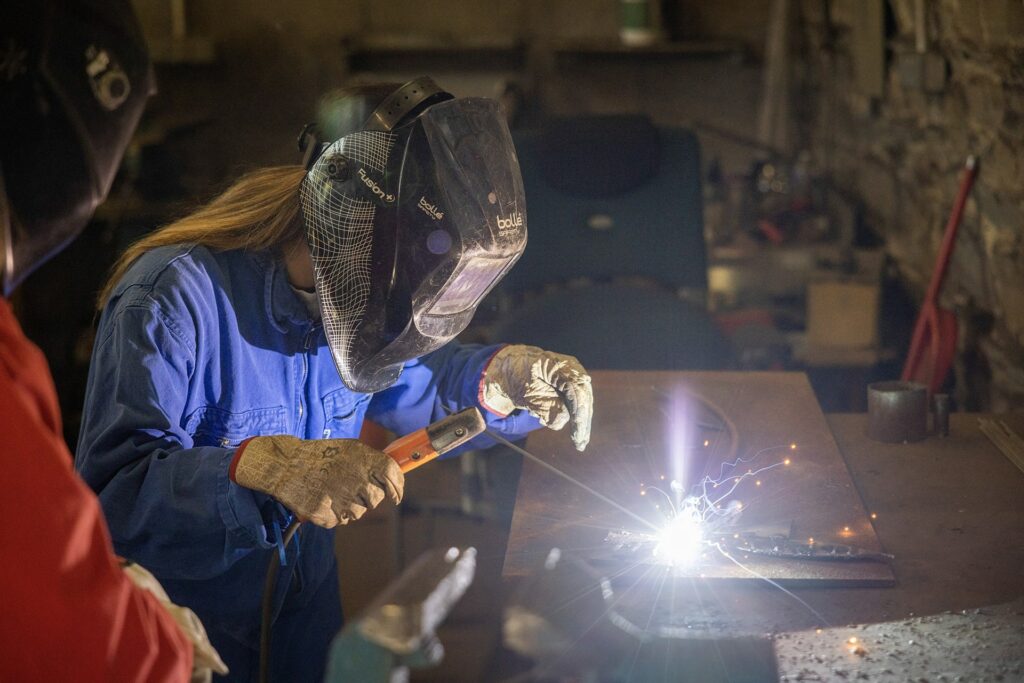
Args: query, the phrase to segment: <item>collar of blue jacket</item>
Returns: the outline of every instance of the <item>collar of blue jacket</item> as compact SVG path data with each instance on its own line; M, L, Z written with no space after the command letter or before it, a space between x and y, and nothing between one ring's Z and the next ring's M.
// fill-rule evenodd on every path
M267 316L279 331L287 332L290 326L307 325L313 320L308 310L292 289L289 283L286 270L281 260L273 257L265 252L247 252L245 256L253 261L256 266L264 271L264 298Z

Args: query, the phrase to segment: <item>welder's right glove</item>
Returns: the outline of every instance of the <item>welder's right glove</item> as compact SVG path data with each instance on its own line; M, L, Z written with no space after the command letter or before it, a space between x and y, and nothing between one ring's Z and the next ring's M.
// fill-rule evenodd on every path
M396 462L389 456L354 439L305 440L283 435L255 437L239 446L230 467L230 478L239 485L271 495L293 512L299 518L329 529L356 519L388 498L397 505L401 501L404 488L404 475Z

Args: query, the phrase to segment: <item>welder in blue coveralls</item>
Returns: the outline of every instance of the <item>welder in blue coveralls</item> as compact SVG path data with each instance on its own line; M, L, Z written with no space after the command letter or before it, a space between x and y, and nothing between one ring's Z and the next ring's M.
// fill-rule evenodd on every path
M356 440L365 417L403 435L461 408L481 406L490 428L513 438L541 425L557 429L569 424L578 450L588 443L593 402L589 375L574 358L525 346L465 346L451 340L465 328L482 298L514 264L526 245L525 201L512 141L497 104L484 98L455 98L424 77L403 85L356 87L335 101L335 142L310 141L304 165L255 170L201 209L143 238L124 253L101 297L99 323L76 462L81 475L98 492L118 552L150 568L173 599L198 613L236 681L256 677L261 593L270 554L282 552L282 530L295 518L311 521L287 548L274 599L272 680L311 681L322 679L328 645L342 623L333 545L333 527L355 520L384 500L401 501L404 476L390 457Z

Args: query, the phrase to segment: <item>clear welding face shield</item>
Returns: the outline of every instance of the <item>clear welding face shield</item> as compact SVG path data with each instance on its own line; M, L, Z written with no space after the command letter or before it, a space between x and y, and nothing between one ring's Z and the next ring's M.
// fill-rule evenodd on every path
M324 328L340 377L349 388L362 392L380 391L397 381L404 363L443 346L467 327L480 301L516 262L526 246L525 202L521 176L510 134L497 102L482 98L454 98L425 78L407 83L383 100L361 129L321 148L300 188L300 204L312 257Z

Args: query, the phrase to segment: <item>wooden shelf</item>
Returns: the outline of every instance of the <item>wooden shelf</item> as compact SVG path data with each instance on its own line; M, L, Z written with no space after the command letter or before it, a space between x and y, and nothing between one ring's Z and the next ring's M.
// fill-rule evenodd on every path
M454 70L519 71L526 68L527 46L524 42L485 37L477 41L450 40L443 36L377 35L346 41L349 68L354 71L400 71L412 69L425 71ZM703 40L660 42L647 46L630 46L611 39L602 41L565 41L553 43L547 48L556 60L598 63L610 60L659 63L669 60L698 59L747 59L748 53L742 42L729 40Z
M349 68L354 71L380 71L417 69L423 71L467 70L506 71L518 71L525 68L526 50L523 43L496 39L484 39L477 41L463 41L445 40L443 36L375 36L345 43Z
M570 42L558 43L552 46L552 51L556 58L576 59L580 60L633 59L654 60L696 58L747 58L747 50L741 42L726 40L690 40L686 41L659 42L646 46L629 46L615 41L587 42Z

